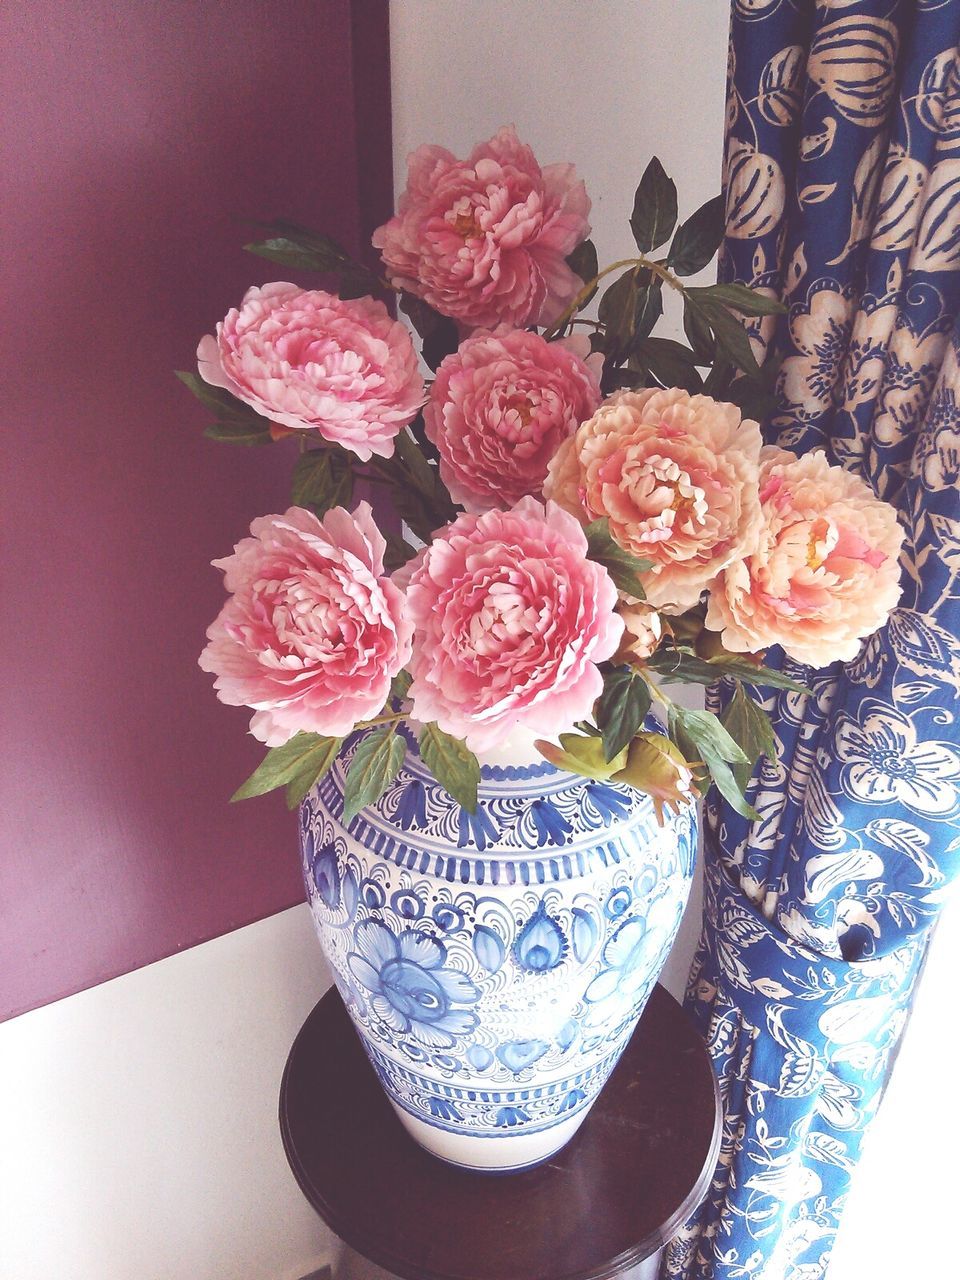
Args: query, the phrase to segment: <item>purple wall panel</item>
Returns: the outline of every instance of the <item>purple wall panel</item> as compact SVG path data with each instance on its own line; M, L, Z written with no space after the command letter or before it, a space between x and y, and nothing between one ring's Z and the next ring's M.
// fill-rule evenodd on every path
M2 470L3 721L0 826L0 1018L45 1003L283 908L300 899L293 820L277 796L229 807L226 799L262 756L241 710L222 708L196 663L206 628L223 601L220 577L208 561L228 552L253 516L286 506L292 445L247 451L202 439L203 413L171 373L192 366L195 344L248 286L290 274L241 252L246 229L235 220L283 215L326 228L356 248L387 213L390 198L387 0L230 0L229 5L177 0L132 5L122 0L7 0L0 13L4 110L1 123L6 278L0 408L8 458ZM355 156L367 146L378 168L360 182ZM360 67L362 111L355 112L353 66Z

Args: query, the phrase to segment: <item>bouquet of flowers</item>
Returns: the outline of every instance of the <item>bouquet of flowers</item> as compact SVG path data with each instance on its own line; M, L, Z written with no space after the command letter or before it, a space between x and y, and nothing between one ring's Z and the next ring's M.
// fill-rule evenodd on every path
M224 703L252 708L251 732L271 750L234 799L285 786L290 807L299 803L355 730L366 730L346 778L346 819L379 797L403 764L410 725L425 765L461 805L475 809L481 756L521 730L537 736L541 754L561 769L632 785L652 796L659 816L715 784L740 813L753 814L744 791L758 759L776 750L769 722L751 689L802 687L762 658L770 646L813 668L853 657L898 601L901 534L893 509L819 451L801 457L763 444L758 420L770 407L776 364L758 365L747 327L783 309L769 296L736 283L697 288L685 282L710 263L723 237L724 213L719 196L678 223L677 189L655 158L641 177L630 221L638 253L600 270L588 223L590 200L570 164L542 166L509 127L460 160L436 145L414 152L397 214L372 236L384 264L381 278L323 234L276 222L249 249L260 257L336 280L336 293L279 282L252 288L198 348L199 374L178 375L212 413L211 438L248 447L297 441L291 508L258 518L220 567L229 596L200 659ZM719 715L674 704L664 681L728 685ZM686 343L654 335L666 292L681 301ZM353 502L356 486L389 499L381 528L368 501ZM421 358L408 328L382 298L396 303L420 338ZM582 314L602 288L594 320Z

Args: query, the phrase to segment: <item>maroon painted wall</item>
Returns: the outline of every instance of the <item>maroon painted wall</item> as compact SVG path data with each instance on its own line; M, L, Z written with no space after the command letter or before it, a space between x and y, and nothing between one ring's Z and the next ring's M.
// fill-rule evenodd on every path
M208 561L229 551L253 516L285 507L292 447L244 450L203 440L204 414L171 373L192 366L196 343L248 286L291 274L241 252L249 233L235 219L285 216L325 228L355 248L386 215L391 201L387 0L150 0L6 0L0 11L4 291L0 407L6 456L2 469L3 716L0 769L0 1018L49 1001L286 907L300 899L293 819L277 796L228 807L227 798L263 755L240 710L221 707L196 663L206 627L223 603L221 580Z

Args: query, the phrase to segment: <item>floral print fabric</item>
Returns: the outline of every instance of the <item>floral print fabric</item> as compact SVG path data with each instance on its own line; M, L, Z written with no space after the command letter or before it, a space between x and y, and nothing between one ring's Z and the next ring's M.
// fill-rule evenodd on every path
M782 356L777 410L764 425L766 442L805 453L819 447L896 506L906 532L902 598L888 625L850 663L817 673L782 661L812 692L768 697L779 761L764 761L750 788L759 820L745 820L719 801L707 805L707 893L703 935L688 991L688 1005L705 1032L721 1081L726 1141L709 1197L667 1251L663 1276L683 1280L820 1280L824 1275L861 1138L877 1106L932 924L960 867L960 604L956 581L960 566L960 0L733 0L724 174L728 221L721 277L762 287L786 303L788 314L751 322L751 337L759 359L772 349Z

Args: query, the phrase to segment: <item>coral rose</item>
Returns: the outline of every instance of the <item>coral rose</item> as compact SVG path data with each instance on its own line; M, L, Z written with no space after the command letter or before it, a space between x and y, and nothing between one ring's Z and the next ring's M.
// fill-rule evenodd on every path
M473 335L440 364L425 412L426 433L439 450L441 476L454 500L472 511L511 506L523 496L540 496L549 461L563 440L594 412L601 400L597 364L602 365L602 355L591 356L589 340L583 336L552 342L523 329Z
M759 532L758 465L761 437L758 423L743 419L735 406L677 389L645 389L637 392L623 391L608 399L559 451L551 464L543 493L589 521L608 517L610 534L626 550L653 563L651 570L640 575L649 603L680 613L694 604L720 571L754 549Z
M392 457L394 436L414 418L424 400L424 384L407 327L392 319L382 303L371 298L348 300L317 290L303 290L294 284L279 282L248 289L240 309L232 309L217 327L216 336L206 335L197 351L199 373L208 384L224 388L274 422L293 429L315 429L325 440L341 445L365 461L373 455Z
M732 651L755 651L779 644L792 659L817 667L855 658L862 640L884 623L900 596L898 557L904 536L892 507L877 498L862 479L838 466L831 466L821 450L800 457L775 448L765 448L761 455L760 477L763 526L759 544L750 556L726 568L710 597L705 624L721 634L724 647Z
M373 520L370 505L362 502L352 515L340 507L327 512L322 521L302 508L292 507L283 515L270 515L252 521L250 538L242 539L231 556L212 562L225 573L225 588L233 594L207 633L209 642L198 661L202 669L217 675L215 686L222 703L253 707L250 733L270 747L279 746L301 731L336 736L348 734L359 721L382 710L393 678L405 665L410 655L412 624L405 619L403 594L383 572L384 541Z
M588 715L603 686L597 665L615 653L624 625L614 611L618 594L605 568L586 559L587 541L578 522L558 507L525 497L512 510L463 515L439 534L401 574L407 581L407 611L416 628L411 662L413 715L465 740L474 751L494 749L517 727L553 736Z
M571 165L561 164L541 168L530 148L520 143L513 127L507 127L473 150L465 162L438 146L422 146L409 157L408 184L398 203L398 214L374 233L373 244L380 249L391 283L423 298L437 310L469 327L547 325L556 320L583 284L564 259L588 236L590 202Z

